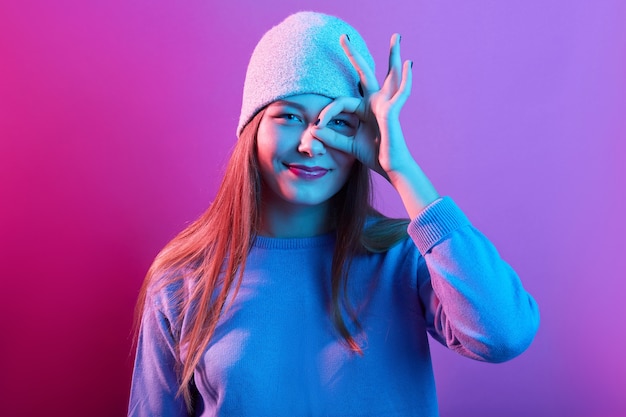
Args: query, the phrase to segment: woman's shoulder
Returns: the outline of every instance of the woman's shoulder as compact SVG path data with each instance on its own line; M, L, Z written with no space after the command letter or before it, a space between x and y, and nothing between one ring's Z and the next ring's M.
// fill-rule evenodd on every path
M407 241L409 237L407 229L410 222L409 219L395 218L388 217L376 211L373 211L368 217L362 235L362 244L369 252L378 253L387 251L403 242Z
M146 304L151 304L163 312L167 312L178 311L188 298L194 287L193 270L186 268L184 269L162 270L157 269L150 272L146 290Z

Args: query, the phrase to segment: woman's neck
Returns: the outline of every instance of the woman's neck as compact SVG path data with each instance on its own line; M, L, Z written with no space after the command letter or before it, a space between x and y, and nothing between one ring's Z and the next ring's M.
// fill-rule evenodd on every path
M262 203L261 212L261 225L259 234L263 236L283 238L287 238L310 237L319 235L329 232L334 226L330 220L329 212L330 210L330 202L312 206L300 205L293 205L283 202L280 204L274 204L271 202Z

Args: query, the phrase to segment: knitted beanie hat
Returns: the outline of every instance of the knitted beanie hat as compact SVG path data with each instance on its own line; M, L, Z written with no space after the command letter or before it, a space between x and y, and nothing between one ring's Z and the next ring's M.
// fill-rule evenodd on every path
M332 99L342 96L359 97L359 76L342 49L339 39L342 34L347 34L351 44L364 58L374 70L374 61L363 39L355 29L344 21L336 17L314 12L299 12L288 17L282 22L265 33L255 48L248 65L244 87L242 106L237 132L238 138L247 123L263 108L274 101L293 95L310 93L322 95Z

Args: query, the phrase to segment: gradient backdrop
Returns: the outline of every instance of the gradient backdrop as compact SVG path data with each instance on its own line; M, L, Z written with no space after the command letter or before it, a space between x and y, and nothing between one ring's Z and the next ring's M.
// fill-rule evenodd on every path
M403 35L403 56L414 60L414 92L402 115L411 150L442 193L452 195L479 228L491 238L541 305L542 325L534 343L523 356L500 366L465 360L435 344L433 354L442 416L517 416L626 417L626 220L626 3L621 0L489 1L440 0L368 1L157 1L1 0L0 11L0 414L4 416L125 416L132 363L131 326L134 303L145 272L159 249L211 202L234 140L245 70L250 53L263 32L295 10L312 9L342 16L362 32L379 64L378 75L385 75L388 39L395 30ZM402 205L388 186L381 186L377 202L386 214L403 215Z

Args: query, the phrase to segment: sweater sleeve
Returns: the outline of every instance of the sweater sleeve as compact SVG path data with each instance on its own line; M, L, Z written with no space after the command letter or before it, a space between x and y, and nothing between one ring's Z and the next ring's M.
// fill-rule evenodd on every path
M176 372L177 366L174 335L171 326L171 321L163 311L157 297L148 297L145 305L139 334L129 402L128 416L138 417L159 416L188 416L187 409L183 397L177 395L179 384Z
M491 362L501 362L511 359L520 354L530 345L537 331L539 323L539 312L535 300L524 289L516 273L499 255L492 243L480 232L474 228L452 199L445 197L432 203L409 224L408 231L422 256L423 263L419 269L420 276L418 280L420 297L425 307L428 330L434 338L458 353L474 359Z

